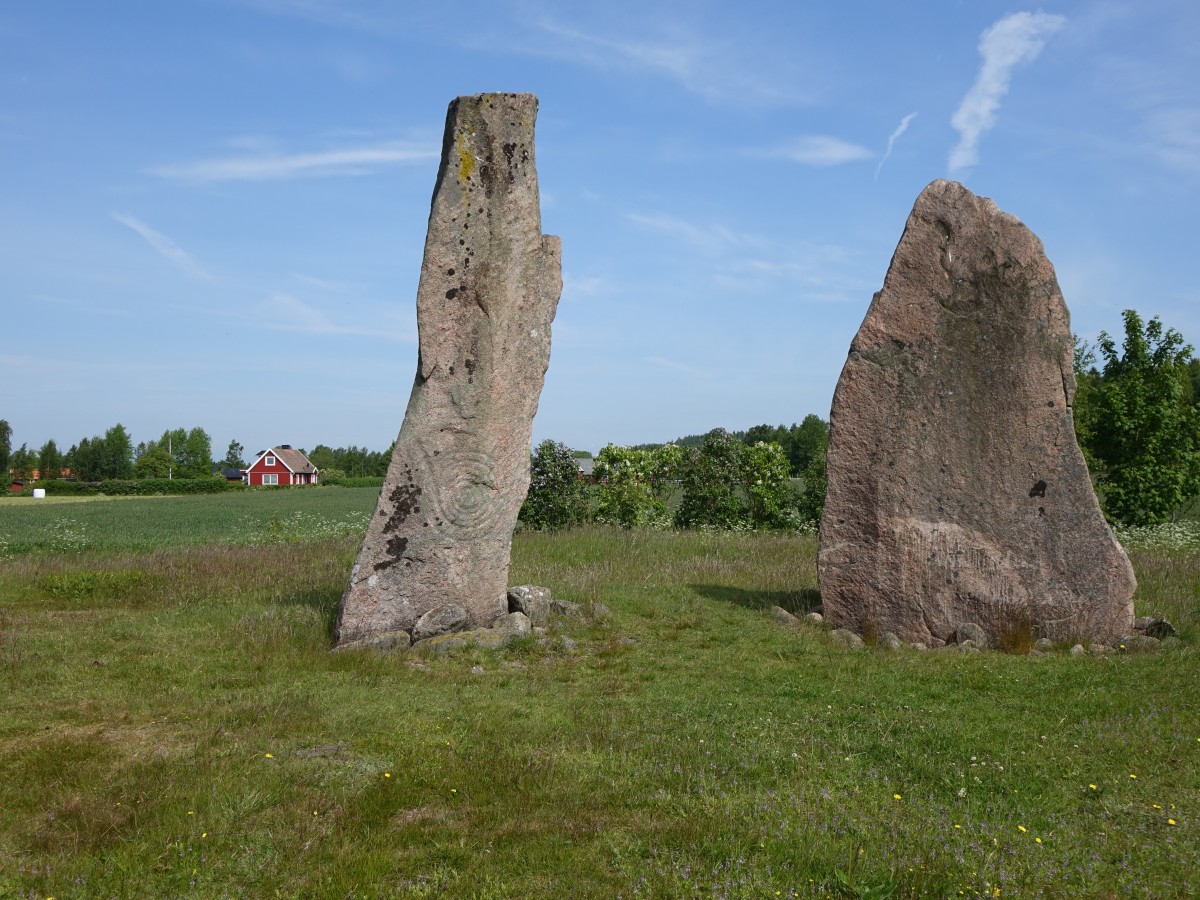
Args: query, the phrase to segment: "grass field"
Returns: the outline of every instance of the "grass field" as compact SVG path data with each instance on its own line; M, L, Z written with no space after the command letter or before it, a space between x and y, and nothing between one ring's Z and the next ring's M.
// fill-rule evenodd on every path
M800 610L816 601L813 537L604 530L517 535L511 581L547 584L559 597L611 607L609 623L556 625L579 643L574 653L528 644L443 658L329 654L330 628L357 541L336 532L368 516L376 491L325 490L0 508L6 548L0 582L0 897L1113 897L1200 896L1200 689L1194 645L1200 616L1200 562L1190 550L1136 550L1139 613L1163 613L1184 631L1183 646L1156 654L1089 658L836 651L820 630L783 630L763 612L772 604ZM74 547L46 535L55 529L85 535Z

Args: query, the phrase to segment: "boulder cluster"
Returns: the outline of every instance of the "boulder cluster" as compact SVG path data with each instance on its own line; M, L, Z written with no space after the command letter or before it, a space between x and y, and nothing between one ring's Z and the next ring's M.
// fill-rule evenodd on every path
M1013 635L1000 636L990 633L977 623L966 623L954 628L949 641L931 637L924 641L905 641L893 632L862 635L845 628L832 628L829 633L831 643L836 647L852 651L863 650L870 646L883 651L913 650L918 651L947 651L968 654L991 650L1009 650L1035 656L1050 654L1065 646L1045 637L1023 642ZM1073 656L1152 652L1181 643L1172 624L1164 618L1145 616L1136 619L1130 632L1119 637L1110 643L1094 642L1087 645L1075 642L1067 651ZM795 628L805 625L824 627L827 623L821 611L813 610L800 617L775 605L768 613L774 620L785 626Z
M506 598L508 612L494 620L489 627L470 627L470 614L461 605L451 602L441 604L424 613L409 630L395 630L338 645L335 651L370 650L389 652L416 650L439 654L470 647L485 649L500 649L531 635L539 639L544 638L553 618L581 621L606 619L610 617L609 609L601 604L593 604L589 613L582 604L552 597L549 588L532 585L523 585L509 589ZM574 641L565 636L559 636L560 649L569 651L575 649Z

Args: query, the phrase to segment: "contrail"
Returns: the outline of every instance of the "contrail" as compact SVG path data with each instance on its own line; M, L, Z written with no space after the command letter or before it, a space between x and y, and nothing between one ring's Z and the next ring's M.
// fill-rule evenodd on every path
M918 113L914 111L903 118L896 129L892 132L888 139L885 153L877 166L875 174L875 180L877 180L884 163L891 153L896 140L905 133L909 125Z

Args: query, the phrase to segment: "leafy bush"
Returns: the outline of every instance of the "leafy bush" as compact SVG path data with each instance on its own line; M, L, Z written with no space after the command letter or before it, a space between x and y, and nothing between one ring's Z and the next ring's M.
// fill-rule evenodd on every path
M598 522L626 527L666 527L671 521L665 500L683 460L684 451L674 444L653 448L620 447L610 444L601 450L594 463L593 475L596 480L596 518Z
M36 487L45 488L48 496L92 496L97 495L122 496L191 495L223 493L227 491L245 490L245 486L239 482L228 482L221 478L206 477L191 479L178 479L155 478L132 480L110 480L95 482L83 482L60 480L37 481ZM25 486L23 493L31 493L34 483Z
M681 476L683 497L675 516L675 524L683 528L704 526L723 529L746 527L750 522L749 510L736 491L743 481L744 446L724 429L717 428L707 434L702 445L689 451Z
M826 466L826 452L823 448L816 453L803 473L803 484L799 492L797 510L801 523L818 523L822 517L827 489Z
M1189 385L1188 374L1193 349L1175 329L1165 328L1157 317L1144 324L1135 310L1124 310L1125 338L1119 354L1113 339L1102 331L1098 347L1105 363L1097 383L1090 387L1089 409L1084 434L1093 458L1102 467L1098 478L1105 515L1113 522L1137 527L1167 522L1182 505L1200 492L1200 412L1188 402Z
M746 446L723 429L715 429L706 436L702 445L689 453L681 472L683 498L674 521L681 527L706 527L724 529L760 528L797 528L803 523L797 508L797 499L789 479L790 466L787 456L778 444L761 442Z
M587 514L587 496L574 455L566 445L546 439L534 451L531 461L531 477L529 491L520 512L520 521L532 528L540 530L560 529L583 523Z

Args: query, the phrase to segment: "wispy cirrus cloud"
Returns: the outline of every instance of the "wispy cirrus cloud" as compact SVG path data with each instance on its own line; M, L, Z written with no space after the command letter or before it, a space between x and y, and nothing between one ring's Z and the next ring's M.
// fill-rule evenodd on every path
M704 369L666 358L655 356L644 356L643 360L653 365L689 376L695 378L700 378L707 377L710 373Z
M722 247L757 245L761 241L757 236L714 224L701 225L671 214L658 212L650 213L632 212L625 215L626 219L644 228L657 232L684 243L706 250L712 250Z
M875 178L877 181L883 165L890 156L896 142L906 131L913 120L917 117L918 113L914 111L903 118L895 130L889 135L885 152L878 164L875 173Z
M994 126L1001 100L1008 92L1014 70L1020 65L1029 63L1036 59L1049 39L1066 24L1066 17L1040 12L1018 12L1000 19L982 33L978 46L983 61L975 82L964 97L951 120L952 126L959 132L960 140L950 153L949 168L954 171L975 165L978 161L978 148L982 136Z
M1169 108L1158 110L1149 115L1146 129L1150 153L1162 163L1192 176L1200 176L1200 108Z
M193 256L181 248L174 240L127 213L111 212L111 217L117 222L127 227L140 236L162 257L190 276L205 280L213 280L213 276L209 273L195 260Z
M189 182L256 181L324 177L366 175L388 166L421 163L438 159L438 149L431 144L395 141L302 153L255 152L152 167L148 172L160 178Z
M259 308L260 320L265 327L274 330L323 335L354 335L380 337L404 343L416 342L416 336L407 320L394 313L386 314L381 322L378 317L364 317L369 324L356 324L338 320L319 308L283 291L274 291Z
M747 151L749 155L767 158L783 159L803 165L818 167L830 167L872 158L874 154L869 149L837 137L826 135L804 135L782 144L768 148Z
M811 102L794 73L774 72L763 54L728 41L685 31L676 25L668 30L646 21L636 27L636 37L571 27L549 17L529 22L532 33L511 46L530 54L585 65L608 72L645 73L669 79L688 91L715 103L733 101L758 105L780 105Z

